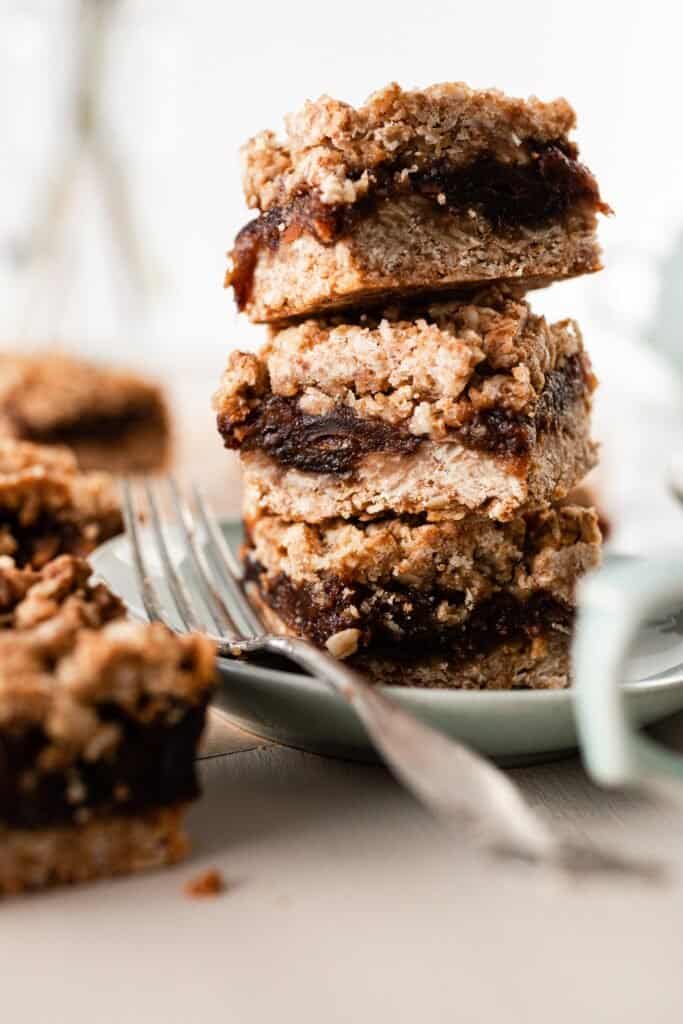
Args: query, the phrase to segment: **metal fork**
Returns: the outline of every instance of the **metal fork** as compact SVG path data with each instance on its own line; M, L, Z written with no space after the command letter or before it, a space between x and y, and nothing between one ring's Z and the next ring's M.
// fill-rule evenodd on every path
M143 480L140 488L148 509L151 538L184 630L207 632L215 642L219 656L233 658L265 652L287 658L315 676L354 708L372 741L396 777L437 817L467 825L477 840L493 851L526 860L548 862L573 870L632 870L633 864L616 855L560 837L535 812L506 774L469 748L421 722L382 691L366 683L354 669L304 639L267 633L244 593L241 569L223 536L218 520L198 485L191 486L188 500L173 477L165 480ZM149 619L175 628L152 580L142 540L131 481L122 483L123 512L139 589ZM192 594L178 572L170 552L161 513L163 491L168 495L172 516L170 524L183 541L198 589L216 630L206 630Z

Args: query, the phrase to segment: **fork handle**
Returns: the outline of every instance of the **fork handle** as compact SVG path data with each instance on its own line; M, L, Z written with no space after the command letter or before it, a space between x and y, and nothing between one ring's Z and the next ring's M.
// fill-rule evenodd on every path
M513 783L495 766L454 738L449 737L422 721L377 687L369 684L351 667L302 638L270 635L258 638L261 649L290 659L309 671L352 705L386 764L413 795L437 816L446 819L463 813L463 784L477 795L470 799L469 813L475 815L485 826L495 847L532 859L551 859L560 847L554 834L528 805Z

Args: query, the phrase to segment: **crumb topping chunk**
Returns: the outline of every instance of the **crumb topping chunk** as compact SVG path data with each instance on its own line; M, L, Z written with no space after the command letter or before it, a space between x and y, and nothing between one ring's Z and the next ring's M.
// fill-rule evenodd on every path
M39 568L58 555L64 553L87 555L99 544L120 532L122 528L120 506L113 480L108 474L100 472L81 473L74 456L68 449L0 439L0 555L10 556L21 564L28 564Z

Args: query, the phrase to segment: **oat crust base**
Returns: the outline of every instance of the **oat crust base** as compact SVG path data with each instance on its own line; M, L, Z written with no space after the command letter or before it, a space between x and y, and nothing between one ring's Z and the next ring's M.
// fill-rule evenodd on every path
M443 657L429 658L412 663L402 663L385 659L359 659L358 666L376 684L435 689L497 690L525 689L546 690L567 688L571 683L569 649L569 638L562 634L547 633L530 642L506 643L487 654L476 656L466 661L455 664Z
M0 894L9 895L54 884L83 882L150 869L178 862L186 856L190 845L182 824L185 806L157 808L136 816L99 819L81 825L39 829L13 829L0 825Z
M329 245L306 233L291 243L281 243L276 250L261 249L255 264L251 294L245 308L252 322L277 322L345 307L386 302L395 298L442 292L455 292L489 283L509 283L528 289L602 268L600 251L595 235L596 217L590 210L540 228L500 232L493 229L487 219L473 209L457 216L418 196L408 196L382 202L373 213L360 219L350 234ZM225 283L232 281L230 269Z
M250 519L266 513L291 520L315 523L334 518L372 518L386 514L408 515L425 513L458 517L473 512L504 521L553 501L561 500L596 463L596 446L590 439L589 415L582 401L566 416L562 430L542 435L523 472L513 472L504 458L477 452L453 443L424 442L414 454L373 453L349 474L317 474L284 467L261 452L248 452L242 456L245 516Z

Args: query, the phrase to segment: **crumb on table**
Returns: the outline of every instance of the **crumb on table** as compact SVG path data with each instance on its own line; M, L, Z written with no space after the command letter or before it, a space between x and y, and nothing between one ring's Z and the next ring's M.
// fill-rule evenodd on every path
M221 893L225 888L225 882L222 874L217 868L210 868L189 880L184 884L184 894L189 898L196 898L213 897Z

